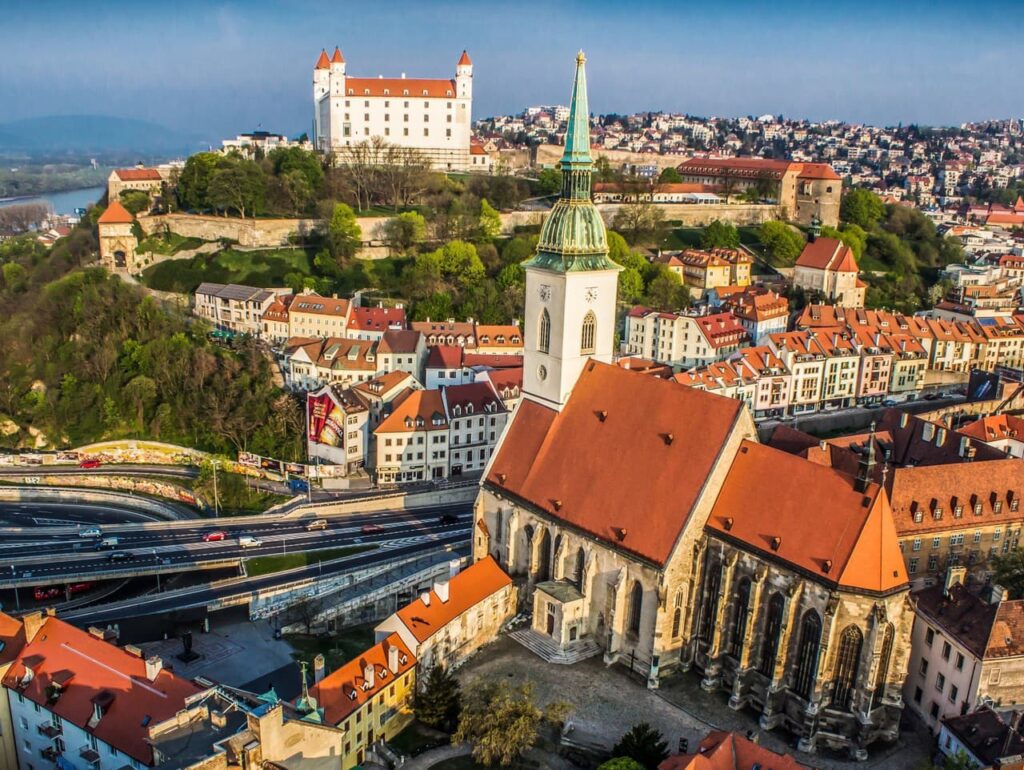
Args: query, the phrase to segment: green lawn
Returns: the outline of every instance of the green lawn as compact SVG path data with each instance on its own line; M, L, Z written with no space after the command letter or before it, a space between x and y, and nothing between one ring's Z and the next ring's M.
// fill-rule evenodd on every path
M205 242L200 239L193 237L184 237L172 232L160 235L151 235L138 244L137 251L141 253L153 252L157 254L170 256L184 250L189 250L197 248Z
M190 259L168 260L147 268L143 273L143 280L146 285L156 290L184 293L192 293L201 282L236 283L260 287L283 286L286 273L297 272L306 275L311 274L312 254L301 248L285 248L255 251L239 251L230 247L212 254L200 254Z
M276 555L254 557L245 561L246 571L249 576L263 575L334 560L375 549L377 545L358 545L349 547L311 551L305 551Z
M311 673L313 660L317 654L325 655L327 672L334 671L345 663L360 655L374 644L374 629L376 622L346 628L331 636L309 636L302 634L289 635L285 638L294 649L293 656L296 661L303 661L307 663Z

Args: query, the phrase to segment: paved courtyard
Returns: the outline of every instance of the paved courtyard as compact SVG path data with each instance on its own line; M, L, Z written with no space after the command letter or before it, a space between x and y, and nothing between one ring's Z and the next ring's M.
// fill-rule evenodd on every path
M711 729L723 729L745 734L753 730L761 744L775 751L788 753L804 764L824 770L852 770L871 767L881 770L904 770L922 765L930 756L932 745L928 734L913 729L902 733L897 744L887 748L876 748L866 762L856 762L839 755L824 753L813 755L799 753L790 744L793 738L783 730L767 732L758 730L757 715L752 712L735 712L728 707L725 694L704 692L699 686L699 678L693 674L682 674L662 683L661 689L652 692L638 677L629 674L620 666L606 667L599 656L571 666L548 664L505 635L495 642L477 653L457 674L463 684L475 677L504 678L513 683L533 682L536 699L542 704L557 700L569 702L575 709L568 719L573 726L573 736L578 742L611 749L623 733L636 723L646 721L661 732L674 753L681 737L688 738L691 749Z

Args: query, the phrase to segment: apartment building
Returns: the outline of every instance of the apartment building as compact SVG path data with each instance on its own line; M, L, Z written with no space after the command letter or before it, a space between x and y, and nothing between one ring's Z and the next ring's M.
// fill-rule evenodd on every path
M389 329L382 334L377 347L378 370L383 373L402 371L412 374L419 381L423 381L427 352L427 347L423 334L417 331Z
M655 263L664 265L679 277L683 284L688 287L694 297L703 298L709 290L729 286L747 287L751 282L751 273L752 259L747 253L737 249L717 248L708 250L690 249L679 251L660 252L652 259Z
M626 315L625 354L688 369L724 359L750 343L750 335L738 318L728 312L703 315L680 314L661 312L639 306L631 309Z
M268 308L273 304L277 296L272 290L233 284L228 285L204 282L194 292L194 311L196 315L207 320L216 328L240 334L248 334L258 337L263 333L263 317Z
M449 471L449 427L440 390L412 390L394 403L392 412L375 428L377 482L382 484L447 478Z
M334 337L348 337L348 330L351 308L349 300L335 297L323 297L310 290L295 297L288 308L289 328L289 337L323 338Z
M446 387L440 391L449 427L450 476L454 477L483 470L507 424L510 414L501 397L488 380Z
M386 332L405 329L406 325L406 314L403 306L399 305L395 307L388 307L378 306L374 307L362 306L350 308L347 336L361 340L380 341Z
M284 344L285 382L290 389L307 391L318 389L328 384L348 385L372 379L378 371L376 356L376 344L370 341L345 338L330 337L326 338L291 338Z
M838 239L816 236L812 235L796 261L793 279L794 285L823 295L831 302L845 308L863 307L866 290L866 284L858 278L858 264L851 248Z
M310 460L317 459L340 468L342 476L347 476L365 466L369 454L370 420L370 410L361 393L338 384L328 384L316 391L307 394L306 401L307 429L307 456Z

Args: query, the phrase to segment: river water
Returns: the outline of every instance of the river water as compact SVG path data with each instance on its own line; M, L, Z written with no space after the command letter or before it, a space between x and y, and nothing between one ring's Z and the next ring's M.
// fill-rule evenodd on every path
M99 186L89 188L44 194L39 196L8 199L0 199L0 206L4 206L22 203L34 202L43 202L48 204L56 214L73 214L76 208L85 208L98 201L105 191L105 187Z

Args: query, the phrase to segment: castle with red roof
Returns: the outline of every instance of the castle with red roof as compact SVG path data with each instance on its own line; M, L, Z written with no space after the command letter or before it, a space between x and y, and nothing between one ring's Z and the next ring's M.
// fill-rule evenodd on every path
M471 132L473 65L465 50L457 62L454 78L408 78L404 72L398 77L357 77L347 74L347 62L337 46L331 56L323 49L313 69L314 144L322 152L333 152L343 160L356 147L378 139L392 146L417 151L436 169L446 171L467 171L472 169Z

